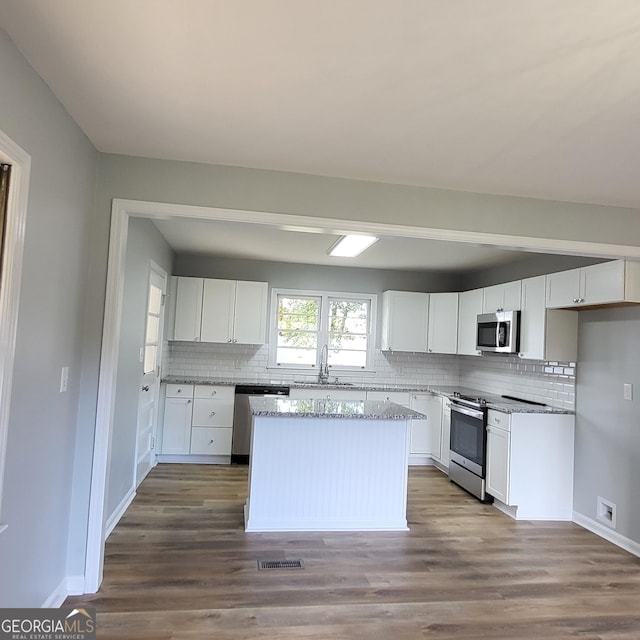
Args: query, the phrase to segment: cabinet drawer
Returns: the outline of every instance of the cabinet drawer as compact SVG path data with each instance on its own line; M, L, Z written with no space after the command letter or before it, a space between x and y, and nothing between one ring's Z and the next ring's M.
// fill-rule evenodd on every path
M223 400L231 403L234 401L235 391L235 386L196 385L194 394L196 399L214 399Z
M166 384L166 397L172 397L176 398L183 397L192 398L194 391L193 385L185 384Z
M367 391L367 400L382 401L388 401L396 403L406 407L410 406L410 394L407 392L381 391Z
M231 455L232 432L232 428L217 428L193 427L191 433L191 441L190 454L217 455Z
M233 421L234 405L226 400L196 398L194 401L193 412L192 425L200 427L232 427Z
M493 410L488 410L487 422L489 426L494 426L505 430L510 431L510 415L508 414Z

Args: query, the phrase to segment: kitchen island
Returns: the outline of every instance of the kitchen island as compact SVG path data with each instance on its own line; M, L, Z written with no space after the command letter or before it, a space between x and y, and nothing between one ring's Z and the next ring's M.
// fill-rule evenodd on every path
M245 530L249 532L272 531L407 530L406 510L409 438L409 422L412 417L425 418L421 414L391 402L371 401L294 400L287 398L268 398L257 397L249 399L253 420L251 444L248 495L245 511Z

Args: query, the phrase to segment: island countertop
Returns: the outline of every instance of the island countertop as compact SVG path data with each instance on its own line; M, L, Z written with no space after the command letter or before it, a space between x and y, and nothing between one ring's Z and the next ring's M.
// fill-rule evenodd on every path
M252 415L266 417L288 417L299 418L303 417L349 419L384 420L406 420L416 418L426 418L423 414L389 401L355 401L320 399L297 400L286 397L266 397L257 396L248 398Z

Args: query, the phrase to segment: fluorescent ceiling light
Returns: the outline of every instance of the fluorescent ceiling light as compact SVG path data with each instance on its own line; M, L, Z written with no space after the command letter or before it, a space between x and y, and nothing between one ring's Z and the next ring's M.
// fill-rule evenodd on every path
M377 241L377 237L361 235L349 235L342 236L331 246L327 252L330 256L339 257L355 257L357 256Z

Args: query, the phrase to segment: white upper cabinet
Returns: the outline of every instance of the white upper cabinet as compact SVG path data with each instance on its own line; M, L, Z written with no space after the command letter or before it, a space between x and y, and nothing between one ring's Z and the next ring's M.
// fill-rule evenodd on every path
M507 311L520 310L521 306L521 280L505 283L484 288L483 301L483 313L492 313L498 311Z
M383 312L382 317L381 350L419 352L427 352L427 339L429 300L429 294L416 292L392 291L385 291L382 296Z
M547 275L547 307L551 308L574 307L583 307L622 302L640 302L640 263L622 260L617 260Z
M575 362L577 358L578 315L576 311L546 308L546 276L538 276L522 280L522 305L520 323L520 347L519 356L526 359L545 360L552 360L566 362Z
M256 344L264 344L266 332L268 283L264 282L253 282L213 279L189 278L177 277L174 340L184 340L210 342Z
M457 346L457 353L461 355L474 355L478 356L482 353L476 349L477 327L477 316L483 312L483 289L477 289L459 293L458 331Z
M174 332L173 339L179 341L199 341L201 337L202 303L203 289L203 278L177 277L176 282L175 313Z
M428 332L427 348L429 353L438 353L455 354L457 350L458 304L458 293L434 293L429 295Z

